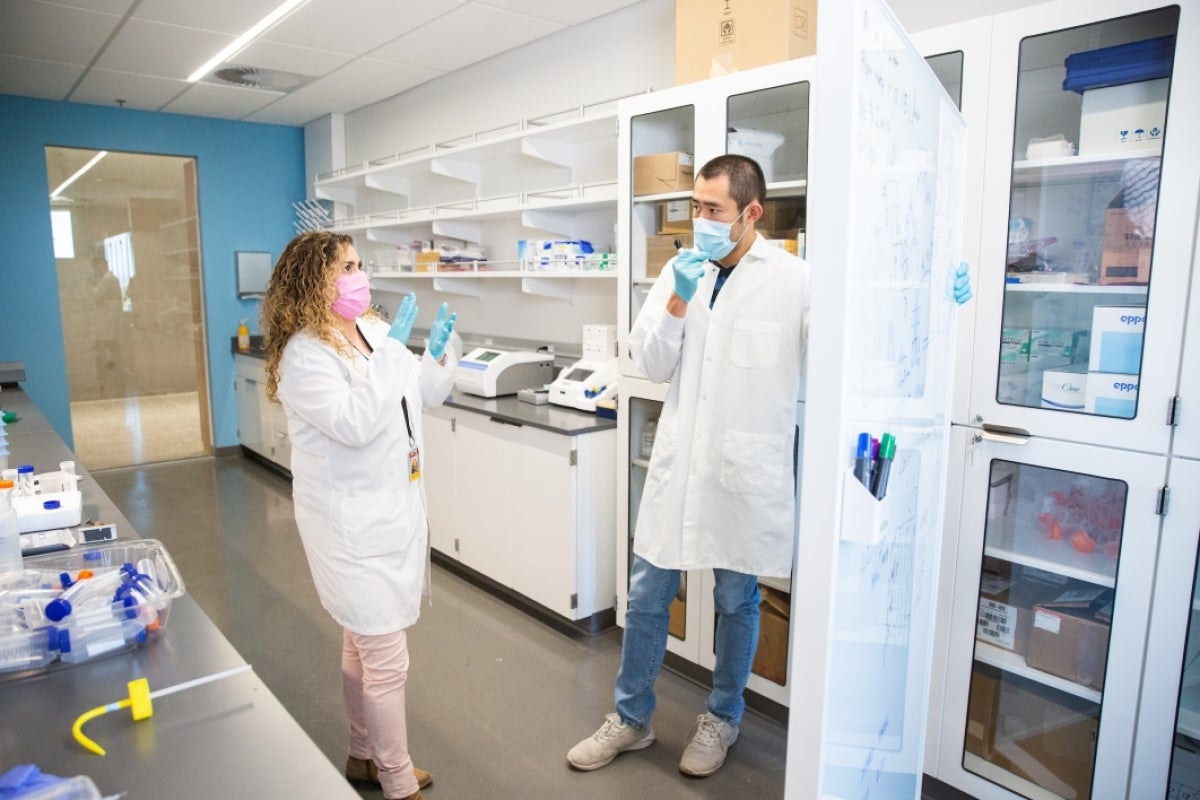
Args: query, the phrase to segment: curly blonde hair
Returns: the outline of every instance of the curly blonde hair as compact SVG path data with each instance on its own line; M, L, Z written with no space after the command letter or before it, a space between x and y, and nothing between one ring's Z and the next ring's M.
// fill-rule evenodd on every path
M338 295L336 284L338 270L329 268L340 259L345 249L353 244L352 236L326 231L308 231L297 236L285 247L272 272L260 313L260 323L263 333L267 364L267 395L271 401L278 402L279 365L285 348L292 335L304 330L339 351L345 350L345 343L338 333L332 306Z

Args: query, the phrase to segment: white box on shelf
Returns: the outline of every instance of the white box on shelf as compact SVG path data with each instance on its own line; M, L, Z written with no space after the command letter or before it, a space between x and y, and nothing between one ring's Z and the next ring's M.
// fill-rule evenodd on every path
M1091 341L1088 368L1092 372L1117 373L1135 375L1140 372L1140 362L1146 316L1146 307L1114 306L1096 306L1093 310Z
M1041 407L1072 411L1084 411L1088 376L1085 366L1081 365L1060 370L1047 370L1043 375L1042 384Z
M741 128L730 128L727 134L727 153L747 156L757 162L763 171L765 180L770 183L774 178L774 154L785 141L785 136L779 132Z
M1085 405L1085 412L1106 416L1131 419L1135 416L1139 379L1137 375L1094 372L1089 372L1087 378Z
M1080 155L1103 153L1144 152L1161 152L1164 130L1169 78L1151 80L1087 90L1083 94L1078 151Z

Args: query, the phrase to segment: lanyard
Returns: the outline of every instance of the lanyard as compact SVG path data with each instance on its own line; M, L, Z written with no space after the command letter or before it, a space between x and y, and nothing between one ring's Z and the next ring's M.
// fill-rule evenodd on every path
M401 403L406 425L410 447L415 447L416 445L414 434L410 419L406 397L402 397Z

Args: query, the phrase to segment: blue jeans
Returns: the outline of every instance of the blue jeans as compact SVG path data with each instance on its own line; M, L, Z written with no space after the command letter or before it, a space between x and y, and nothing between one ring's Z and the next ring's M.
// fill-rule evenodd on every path
M615 686L615 710L624 723L639 728L648 727L655 706L654 683L661 668L666 649L670 604L679 590L680 571L660 568L634 554L622 651L622 662ZM718 619L715 637L716 664L713 673L713 687L706 704L708 712L733 725L740 725L745 706L743 695L750 673L758 641L760 593L756 576L715 568L714 601Z

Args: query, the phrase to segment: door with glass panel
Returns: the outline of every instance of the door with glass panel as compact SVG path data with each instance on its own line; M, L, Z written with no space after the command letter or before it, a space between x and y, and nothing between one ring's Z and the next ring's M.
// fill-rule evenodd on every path
M1109 796L1101 788L1126 785L1130 771L1133 734L1160 526L1161 490L1166 477L1166 458L1033 438L1022 444L996 441L983 434L966 448L959 552L938 777L979 798L1081 798Z
M1116 2L1056 2L995 17L988 153L984 208L979 302L971 405L973 424L1162 453L1171 433L1166 417L1174 391L1196 203L1200 127L1195 102L1200 70L1187 74L1187 41L1195 42L1197 9L1171 5L1143 10L1148 4Z

